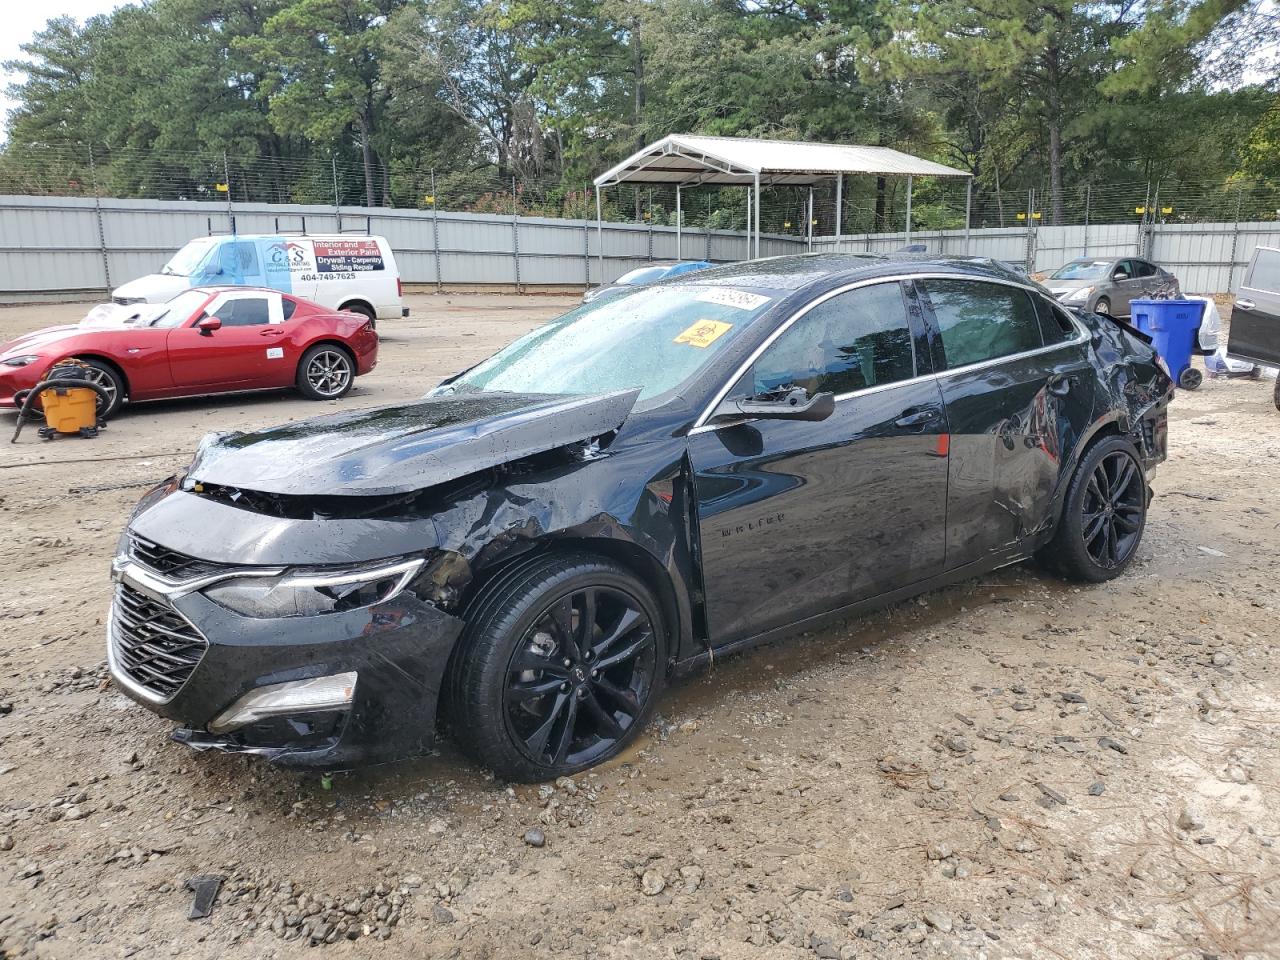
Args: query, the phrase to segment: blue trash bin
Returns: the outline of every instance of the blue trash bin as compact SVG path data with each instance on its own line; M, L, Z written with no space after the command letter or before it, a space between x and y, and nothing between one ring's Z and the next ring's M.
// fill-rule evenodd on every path
M1203 380L1201 372L1190 365L1205 305L1200 301L1176 300L1135 299L1130 301L1131 318L1135 327L1152 338L1154 347L1167 366L1174 381L1185 389L1197 389Z

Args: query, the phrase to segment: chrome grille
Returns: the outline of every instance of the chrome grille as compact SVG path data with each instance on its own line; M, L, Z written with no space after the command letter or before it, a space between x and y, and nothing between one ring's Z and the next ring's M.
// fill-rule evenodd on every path
M168 577L176 579L188 579L212 572L217 568L216 564L194 558L160 545L131 533L130 553L135 560L154 571Z
M160 698L170 699L188 679L207 649L207 642L190 622L166 602L156 600L124 583L118 583L112 611L113 639L118 667L132 680Z

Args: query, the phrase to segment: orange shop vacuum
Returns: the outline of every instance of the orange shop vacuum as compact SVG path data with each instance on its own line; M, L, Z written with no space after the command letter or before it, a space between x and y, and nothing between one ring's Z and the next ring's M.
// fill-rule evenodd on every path
M111 400L103 387L87 378L88 366L79 360L62 360L50 369L43 380L26 393L22 400L15 431L10 442L16 442L25 421L37 415L31 412L37 400L46 424L37 431L42 438L51 439L59 435L76 435L87 438L96 436L105 425L97 416L98 400L102 398L104 406Z

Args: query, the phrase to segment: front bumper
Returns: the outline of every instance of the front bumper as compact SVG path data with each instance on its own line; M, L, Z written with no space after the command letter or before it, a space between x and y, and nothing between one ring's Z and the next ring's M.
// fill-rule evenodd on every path
M108 661L113 680L127 696L180 725L173 738L195 748L257 754L284 765L328 769L346 768L402 758L428 750L433 742L438 698L448 659L463 623L406 590L388 601L368 608L319 616L260 619L235 614L196 591L169 583L131 560L114 568L119 583L167 605L185 618L207 642L207 648L185 682L167 699L142 684L124 668L118 644L115 601L107 630ZM345 709L269 717L221 735L208 732L208 724L251 689L347 672L358 674L352 700Z
M19 405L18 398L37 384L48 367L47 360L42 359L22 367L10 367L0 364L0 407L15 408Z

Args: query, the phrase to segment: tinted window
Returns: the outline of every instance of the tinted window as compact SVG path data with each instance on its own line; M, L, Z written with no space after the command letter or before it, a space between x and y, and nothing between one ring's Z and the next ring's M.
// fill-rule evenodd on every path
M244 326L268 324L270 320L269 303L265 297L247 297L245 298L234 298L227 301L212 314L220 319L224 326Z
M1120 280L1127 279L1132 279L1134 276L1134 266L1133 261L1127 260L1117 262L1114 273L1122 275L1115 278Z
M282 318L287 321L292 317L297 305L296 301L283 296L282 301Z
M1136 269L1136 277L1148 277L1156 275L1157 269L1154 265L1148 262L1139 260L1129 261Z
M1067 341L1076 335L1076 329L1063 308L1051 303L1043 297L1033 297L1039 317L1044 345L1049 345Z
M1280 251L1260 248L1256 252L1254 262L1251 268L1246 286L1252 289L1280 293Z
M787 384L804 387L811 395L820 392L844 393L907 379L915 375L913 345L901 290L897 282L854 290L828 299L803 315L764 352L754 365L754 392L758 394Z
M948 367L953 368L1035 349L1043 345L1040 323L1028 293L1016 287L974 281L930 279L919 282L927 294L940 330Z

